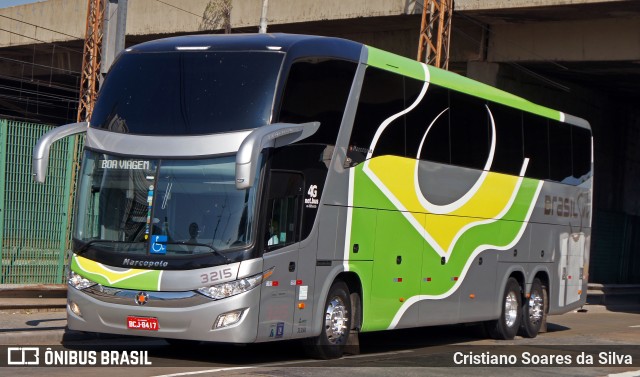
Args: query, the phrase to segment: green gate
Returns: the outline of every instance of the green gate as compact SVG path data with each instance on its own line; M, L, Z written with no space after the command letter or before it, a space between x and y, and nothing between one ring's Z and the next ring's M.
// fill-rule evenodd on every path
M35 184L31 172L31 160L34 146L39 138L53 127L46 125L0 120L0 261L1 271L0 284L59 284L64 282L64 265L67 252L68 236L67 228L70 221L69 206L75 141L73 137L61 140L52 145L46 184Z

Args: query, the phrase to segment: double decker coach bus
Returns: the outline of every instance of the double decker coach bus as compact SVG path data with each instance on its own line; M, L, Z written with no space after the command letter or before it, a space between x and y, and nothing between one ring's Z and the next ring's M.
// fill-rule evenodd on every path
M548 314L564 313L585 304L590 236L592 189L592 136L587 121L550 109L461 76L355 42L334 38L279 34L190 36L156 40L126 49L112 67L102 87L90 122L59 127L42 137L34 151L34 174L37 181L45 181L49 147L56 139L77 133L87 133L78 185L68 295L68 327L75 330L215 342L244 343L304 338L320 358L339 357L360 332L454 323L483 322L493 338L536 337Z

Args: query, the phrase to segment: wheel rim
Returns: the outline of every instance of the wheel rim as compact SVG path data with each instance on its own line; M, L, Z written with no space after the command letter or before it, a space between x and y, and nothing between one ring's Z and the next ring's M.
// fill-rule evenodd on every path
M518 301L515 292L509 292L505 300L505 310L504 312L505 322L508 327L512 327L516 323L518 312Z
M347 331L348 318L348 314L346 306L343 300L339 297L333 297L327 306L325 316L325 328L328 341L332 344L339 344L343 343L344 337Z
M529 311L528 309L529 320L531 324L536 325L540 322L543 316L543 310L544 306L543 303L543 299L539 292L532 292L528 303Z

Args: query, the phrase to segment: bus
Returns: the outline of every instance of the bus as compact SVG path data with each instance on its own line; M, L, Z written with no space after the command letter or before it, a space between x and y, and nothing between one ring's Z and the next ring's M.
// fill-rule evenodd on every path
M41 138L33 151L35 181L44 182L50 145L64 136L86 134L77 190L68 284L68 328L73 330L165 338L170 344L185 341L248 343L301 338L319 358L341 357L346 346L358 344L358 333L445 324L482 323L492 338L534 337L545 328L546 316L571 311L585 304L588 278L593 170L592 135L587 121L534 103L462 76L359 43L337 38L282 34L182 36L147 42L126 49L112 66L102 86L90 121L58 127Z

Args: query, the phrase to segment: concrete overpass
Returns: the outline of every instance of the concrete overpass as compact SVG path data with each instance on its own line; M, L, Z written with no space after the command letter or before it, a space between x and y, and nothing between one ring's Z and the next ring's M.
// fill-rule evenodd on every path
M594 241L592 248L592 280L605 283L640 283L640 110L639 106L640 75L640 0L456 0L452 34L451 69L457 72L523 96L534 101L588 119L592 124L595 138L596 170ZM0 116L48 123L61 124L75 119L87 0L48 0L42 2L0 10ZM416 56L422 0L270 0L269 5L269 31L327 35L349 38L410 57ZM218 0L129 0L126 44L131 45L159 37L191 33L218 33L223 25L212 10ZM256 0L234 0L230 19L233 32L257 32L262 2Z
M497 86L504 85L505 69L516 66L519 71L530 77L539 76L534 82L566 91L568 87L558 81L580 82L588 78L588 86L619 92L635 93L640 74L640 34L632 32L640 27L640 1L586 0L457 0L452 41L452 69ZM86 0L50 0L21 6L0 9L0 72L7 76L45 85L63 85L59 90L76 88L81 64L82 41L85 26ZM277 31L339 36L363 42L410 57L416 56L421 0L326 0L321 2L308 0L272 0L269 5L269 31ZM159 37L189 33L220 32L221 22L211 8L218 0L130 0L127 24L127 44L131 45ZM231 15L231 25L234 32L256 32L262 3L255 0L234 0ZM517 84L506 88L515 91L524 89ZM11 106L17 111L19 116L19 106ZM44 113L33 119L43 119ZM56 123L56 118L45 121ZM57 114L61 121L64 116Z

